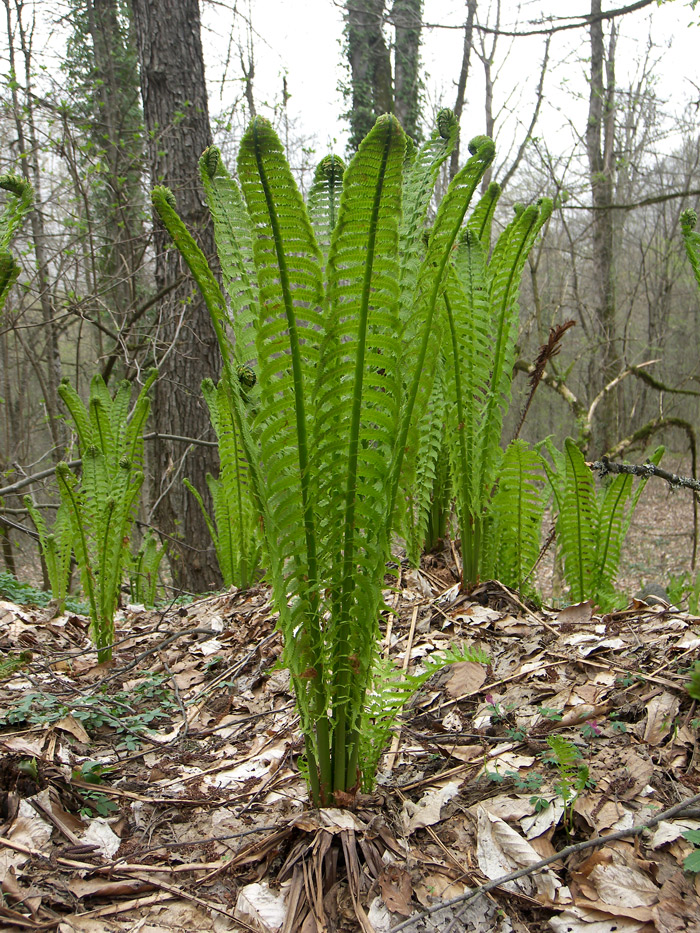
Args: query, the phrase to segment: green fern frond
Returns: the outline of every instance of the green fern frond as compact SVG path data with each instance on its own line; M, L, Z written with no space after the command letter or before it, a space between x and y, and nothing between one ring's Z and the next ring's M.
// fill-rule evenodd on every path
M612 593L614 580L620 560L622 546L624 541L623 532L625 520L625 508L631 494L633 479L630 474L619 474L607 485L599 499L597 522L595 530L596 548L596 558L594 574L594 587L593 591L596 595Z
M137 552L132 555L129 567L130 595L132 603L140 603L148 608L155 605L158 582L158 576L160 565L165 554L165 550L161 547L155 534L150 528L144 536Z
M436 128L428 139L413 156L405 170L402 199L403 209L400 230L401 286L402 301L400 311L402 321L407 319L410 314L420 265L425 253L424 237L426 217L440 169L453 150L459 133L459 124L451 110L445 109L438 113Z
M571 602L579 602L592 595L595 580L596 546L595 530L597 521L597 505L593 478L581 452L571 439L567 438L565 444L566 482L558 524L565 564L565 576L570 588Z
M4 189L13 195L7 204L0 220L0 251L5 251L9 245L13 237L21 225L25 216L33 209L33 189L31 184L26 180L16 175L10 173L0 174L0 189Z
M489 659L480 649L470 648L461 650L450 648L438 656L432 656L424 661L422 671L417 674L408 674L399 669L391 659L379 655L375 658L371 674L371 686L368 691L361 729L361 753L364 766L362 776L362 790L369 793L373 788L377 768L393 728L403 708L423 685L433 676L449 664L467 661L484 664L489 663Z
M697 213L691 209L687 209L682 212L680 219L681 229L687 256L690 262L698 287L700 287L700 234L694 231L697 223Z
M207 481L214 507L214 521L208 515L200 495L189 482L184 482L194 495L203 513L216 550L217 557L225 584L245 588L249 586L256 566L252 561L258 549L256 538L257 514L251 497L248 463L244 456L235 417L230 405L229 393L223 379L216 387L210 378L202 382L202 390L218 440L220 474L218 480L207 474Z
M317 242L325 258L327 258L333 231L336 225L340 206L340 201L343 183L343 177L346 167L344 161L336 155L328 155L317 166L308 199L308 211Z
M478 240L485 256L488 256L490 249L492 224L497 204L501 194L501 186L495 182L491 182L474 209L466 225L466 230L471 231Z
M480 488L487 488L493 480L494 460L498 454L503 416L509 402L514 362L514 355L518 324L517 301L521 276L527 257L536 238L552 211L551 199L542 199L538 206L531 205L523 210L500 236L488 266L490 281L489 303L492 315L491 330L492 348L490 389L487 394L482 416L483 434L483 454L480 465Z
M440 204L424 258L418 273L415 295L411 302L412 312L408 317L403 330L403 344L405 357L416 361L412 374L406 381L402 421L397 440L394 474L390 484L390 504L395 503L404 456L416 457L416 446L408 446L410 426L422 417L429 403L442 333L441 315L436 312L448 281L451 255L470 202L478 183L495 156L493 141L486 137L476 137L468 144L471 157L463 168L455 177Z
M230 302L231 312L226 319L232 328L236 338L235 357L239 364L249 363L256 358L254 330L258 315L258 302L253 261L252 236L249 218L238 185L224 166L218 149L214 145L204 152L200 160L200 175L214 223L216 243L224 283ZM215 303L209 309L214 313L220 313L220 306ZM224 318L219 320L223 328Z
M37 531L47 570L52 596L58 603L58 610L62 611L67 593L70 571L70 562L72 550L72 529L66 507L63 503L59 506L52 526L49 528L41 512L35 505L31 497L27 495L23 499L25 507Z
M190 493L193 495L199 506L218 555L218 533L217 528L205 506L203 499L201 495L188 478L184 478L183 483ZM221 559L218 561L227 587L231 583L226 583L224 570ZM206 479L208 486L210 481L216 482L211 474L207 474Z
M622 530L622 536L625 538L629 530L633 516L641 496L645 488L649 478L648 476L643 476L639 480L634 491L631 496ZM665 447L659 444L647 460L648 463L658 466L665 452Z
M73 546L80 571L83 590L88 600L91 618L96 618L98 613L98 605L95 593L95 579L92 567L92 555L88 543L82 497L78 487L78 483L67 464L61 463L56 466L56 474L60 498L66 509L73 533Z
M64 379L58 389L58 393L62 401L72 418L77 432L79 448L82 454L93 442L93 429L88 411L74 388Z
M8 295L11 289L18 277L21 270L19 265L15 261L12 255L8 252L4 251L0 251L0 311L4 306Z
M442 453L447 460L447 451L445 447L445 428L446 410L441 363L437 372L428 409L416 427L417 438L415 442L417 451L412 474L406 474L402 478L403 495L406 505L406 514L403 524L408 559L411 565L417 568L426 540L431 514L431 499L435 492L440 498L440 490L435 489L436 483L441 480L440 489L448 478L440 473L439 464ZM441 471L449 476L449 469Z
M317 579L315 525L311 497L309 438L310 431L309 402L316 374L322 321L323 288L321 278L322 259L305 208L276 135L267 121L256 117L242 139L238 159L239 175L254 235L253 246L260 296L257 348L260 391L259 409L254 428L259 437L261 462L265 465L265 494L270 516L282 537L276 543L277 553L286 557L284 573ZM299 476L299 484L290 483L290 474Z
M231 356L229 342L224 329L224 324L227 320L227 312L225 299L202 251L196 243L177 213L173 194L167 187L157 186L152 189L151 198L153 207L188 266L198 286L208 308L223 360L226 366L231 366Z
M517 439L508 446L500 466L498 487L492 503L493 520L498 530L498 547L495 565L495 575L503 584L521 590L523 579L530 573L539 556L541 522L544 509L542 458L523 441Z
M367 681L375 639L367 634L367 625L376 630L382 587L373 570L384 559L389 544L383 534L385 523L385 493L395 436L401 380L398 311L398 243L405 136L395 117L385 114L366 137L345 173L339 214L327 261L328 316L317 381L315 447L318 453L319 511L324 516L323 553L331 567L328 585L337 596L337 614L333 631L333 724L336 749L344 748L350 736L358 734L363 697L354 687ZM346 777L337 751L334 789L344 789Z

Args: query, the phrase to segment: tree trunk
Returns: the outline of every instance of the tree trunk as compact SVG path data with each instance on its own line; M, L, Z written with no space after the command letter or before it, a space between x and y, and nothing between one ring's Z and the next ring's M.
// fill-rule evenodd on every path
M396 31L395 52L395 71L394 112L406 133L415 140L419 136L419 92L420 88L419 71L419 52L423 4L422 0L394 0L392 17Z
M213 233L198 182L197 160L211 140L200 29L198 0L131 0L141 69L140 76L152 182L172 187L180 214L208 257L214 256ZM154 355L161 374L154 390L154 428L160 434L201 437L210 433L208 417L201 397L200 384L204 377L218 378L220 367L219 353L207 309L190 278L162 303L160 328ZM215 455L204 447L188 454L175 442L155 442L151 466L154 472L155 515L160 531L170 537L170 557L176 586L195 594L220 586L221 578L211 540L197 503L181 483L185 476L206 496L206 472L216 470ZM163 228L157 223L154 232L156 259L156 284L159 291L182 275L179 254L171 245Z
M139 89L138 65L133 30L123 27L119 20L121 0L85 0L87 17L94 58L94 100L93 133L96 143L104 152L105 169L101 180L106 190L102 208L106 230L105 246L102 250L102 275L108 278L108 303L118 322L123 322L128 309L135 306L141 261L140 238L143 232L142 224L143 202L141 191L144 143L141 130L142 116L138 105Z
M590 371L591 394L594 395L618 374L620 366L616 329L614 226L613 211L609 208L613 202L614 185L615 83L614 64L616 31L613 23L606 61L601 13L601 0L591 0L591 16L596 18L590 24L591 59L589 112L586 133L586 141L592 198L593 264L595 305L594 312L598 327L598 338L600 342L600 356L592 361ZM619 392L614 390L606 394L599 408L598 419L593 431L593 453L596 457L610 449L617 438L619 415Z
M467 81L469 72L470 59L473 42L473 27L477 4L477 0L467 0L467 16L465 27L462 62L457 87L456 101L454 111L458 124L461 120L465 101ZM460 143L459 136L451 155L449 172L450 180L454 178L459 169Z
M347 51L351 72L350 148L354 151L373 126L377 116L393 109L392 77L390 55L382 30L385 7L385 0L350 0L346 5L346 21Z
M33 247L36 259L37 281L46 348L46 369L43 376L44 402L52 444L52 459L57 463L63 458L67 436L65 424L58 416L58 387L62 378L62 367L57 326L51 296L48 258L48 237L41 208L42 198L41 190L40 147L37 139L32 82L33 73L32 48L33 28L28 32L22 20L23 3L16 3L16 24L24 65L25 100L22 104L19 99L12 19L9 0L4 0L6 9L9 59L11 78L11 97L22 175L33 185L35 206L30 215ZM42 364L38 358L37 367Z

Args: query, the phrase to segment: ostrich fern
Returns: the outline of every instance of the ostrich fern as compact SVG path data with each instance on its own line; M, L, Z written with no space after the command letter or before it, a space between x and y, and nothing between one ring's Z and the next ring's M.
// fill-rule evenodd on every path
M494 153L493 142L481 136L471 144L471 157L445 194L426 246L422 230L439 164L448 156L456 135L455 118L445 112L439 129L406 166L406 137L393 115L381 116L341 178L338 160L329 160L317 174L308 214L273 130L266 121L256 117L241 142L237 181L224 169L216 149L207 150L199 165L214 223L226 298L178 215L168 189L154 188L152 202L194 275L207 302L223 356L227 399L246 458L251 490L262 524L269 575L285 641L284 659L290 671L304 736L309 785L315 803L343 803L359 785L369 787L388 733L386 713L398 709L387 701L378 712L371 699L385 695L377 650L385 568L404 463L414 458L415 422L428 408L441 329L440 309L459 232L469 201ZM243 363L255 371L256 385L244 393L234 374Z
M143 431L150 408L148 392L158 373L151 370L130 413L132 389L130 382L122 381L113 398L100 374L92 378L88 407L84 404L74 388L64 381L59 388L59 394L74 423L82 461L82 473L79 481L66 463L57 464L56 473L62 505L68 515L72 531L73 548L80 571L83 588L90 609L92 637L98 650L98 662L111 660L114 629L114 620L124 568L130 561L127 546L142 483Z

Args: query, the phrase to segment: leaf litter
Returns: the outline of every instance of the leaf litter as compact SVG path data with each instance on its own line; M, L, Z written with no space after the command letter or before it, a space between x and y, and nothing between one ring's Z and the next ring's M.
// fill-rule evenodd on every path
M384 651L410 673L443 648L474 645L489 654L490 664L455 663L434 674L405 709L380 768L375 793L356 797L349 809L310 810L299 759L302 750L288 674L277 665L282 646L266 588L229 592L163 611L129 607L117 618L117 643L111 664L97 665L84 617L0 603L0 887L0 930L70 933L255 930L264 933L355 931L523 931L700 933L700 877L682 869L693 847L683 834L700 829L700 714L686 691L687 671L700 655L700 620L676 609L634 601L628 609L600 617L589 603L558 610L535 609L495 581L463 595L445 571L402 571L399 588L385 594L394 611L383 620Z

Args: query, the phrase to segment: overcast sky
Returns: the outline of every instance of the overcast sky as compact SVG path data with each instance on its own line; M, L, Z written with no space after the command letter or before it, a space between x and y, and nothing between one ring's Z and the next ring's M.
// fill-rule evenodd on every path
M252 20L255 61L255 91L261 113L266 111L262 102L280 103L283 74L287 76L289 111L297 133L314 139L319 156L330 149L344 152L348 127L338 118L345 106L337 86L345 77L342 47L342 4L333 0L249 0L239 0L237 8ZM700 97L700 27L686 0L675 0L618 18L621 33L618 50L617 84L624 86L633 81L650 39L654 42L656 91L672 110L680 111L688 100ZM586 28L558 33L552 40L550 66L545 85L545 102L538 130L554 148L570 145L573 129L584 129L587 100L584 57L590 53ZM453 0L424 0L424 21L432 25L424 29L422 53L427 111L454 104L455 86L461 63L463 33L459 27L463 24L466 3ZM495 109L505 106L511 115L502 125L499 149L503 152L530 120L544 47L543 36L512 40L500 38L495 61L502 66L495 92ZM240 90L240 66L238 48L231 47L226 84L221 83L233 15L223 4L203 4L203 37L210 81L213 113L221 111ZM502 28L526 29L549 14L561 22L562 10L585 12L589 0L524 0L520 3L502 0ZM473 55L467 106L462 131L468 138L484 130L482 65ZM485 21L490 3L480 0L478 15ZM615 0L604 0L603 8L612 9L624 4ZM238 39L244 38L239 17Z

